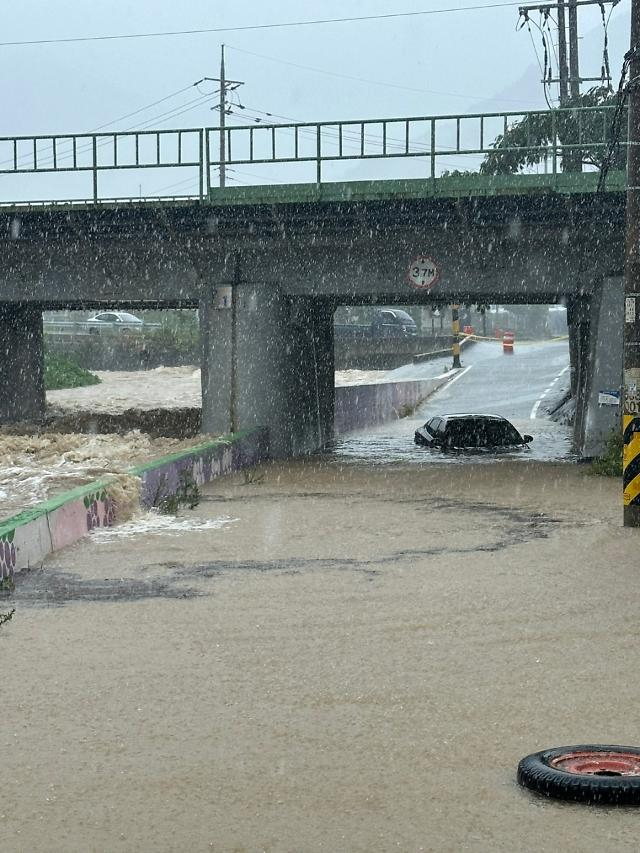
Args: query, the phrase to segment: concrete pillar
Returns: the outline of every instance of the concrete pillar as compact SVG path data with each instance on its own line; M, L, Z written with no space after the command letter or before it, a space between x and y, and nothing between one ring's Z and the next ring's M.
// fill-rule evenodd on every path
M567 321L569 341L570 381L570 388L571 396L575 399L577 395L578 367L578 344L580 332L578 319L579 313L577 302L574 300L567 301Z
M42 310L39 306L10 303L0 303L0 423L13 423L21 421L42 421L45 410L44 363Z
M230 307L218 307L219 303L212 299L199 303L199 315L201 346L202 429L203 433L224 434L231 431L231 327L232 313Z
M571 316L572 321L569 327L569 342L571 373L571 388L575 403L574 428L574 440L577 448L581 448L584 431L584 421L586 412L587 390L590 368L590 358L592 335L592 298L586 296L575 300L572 305Z
M622 384L623 364L623 348L620 330L624 298L622 277L606 278L595 291L591 301L589 333L586 341L579 398L576 421L576 443L583 457L601 456L613 429L621 429L621 414L619 406L611 405L613 399L599 396L601 392L620 392Z
M332 315L335 306L325 300L287 298L273 284L240 284L237 288L234 332L232 308L214 307L215 301L201 305L203 424L204 432L220 433L262 425L270 429L270 450L273 457L293 456L309 452L323 445L332 436L334 384Z

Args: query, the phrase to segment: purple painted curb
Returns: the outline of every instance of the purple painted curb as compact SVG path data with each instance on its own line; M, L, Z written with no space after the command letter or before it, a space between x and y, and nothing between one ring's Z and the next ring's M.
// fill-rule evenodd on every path
M258 429L233 436L225 437L207 445L203 445L132 469L132 473L141 477L140 503L147 508L158 504L165 497L175 494L185 473L189 474L194 482L200 486L215 478L253 465L267 458L269 453L268 431L262 427Z
M0 521L0 581L10 578L15 573L38 564L50 554L78 541L96 527L111 526L117 519L117 508L110 492L115 478L104 478L98 481L81 486L43 502L13 517ZM264 428L257 428L209 442L132 469L131 473L141 478L140 503L149 508L155 501L174 493L180 484L181 472L188 471L199 486L212 479L255 464L269 457L268 431Z

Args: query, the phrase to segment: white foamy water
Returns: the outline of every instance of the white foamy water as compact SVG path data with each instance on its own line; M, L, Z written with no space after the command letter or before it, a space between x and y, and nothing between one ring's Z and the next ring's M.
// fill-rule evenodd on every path
M8 518L40 502L77 486L89 483L104 476L124 474L134 465L201 443L202 436L184 441L166 438L152 438L136 429L123 435L111 434L82 434L0 435L0 519Z
M221 529L239 520L228 516L207 519L180 517L162 514L154 511L150 511L123 524L110 528L97 528L92 531L91 535L97 543L102 544L121 539L146 534L153 534L176 535L186 532Z

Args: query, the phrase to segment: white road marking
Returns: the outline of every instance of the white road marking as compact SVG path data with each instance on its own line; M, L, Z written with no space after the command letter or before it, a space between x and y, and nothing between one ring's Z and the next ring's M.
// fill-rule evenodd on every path
M543 400L552 389L562 376L562 375L568 371L571 365L567 365L552 381L548 387L544 391L540 397L536 402L533 407L530 414L530 419L536 419L538 410Z
M468 372L474 365L470 365L465 368L452 379L444 386L443 386L442 390L446 390L452 384L455 382Z

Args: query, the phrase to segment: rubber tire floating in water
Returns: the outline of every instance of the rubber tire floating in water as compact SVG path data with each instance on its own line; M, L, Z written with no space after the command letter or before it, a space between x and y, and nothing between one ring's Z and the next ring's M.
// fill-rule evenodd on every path
M558 799L595 804L640 805L640 748L614 745L577 745L548 749L527 756L518 763L517 780L523 786L545 796Z

